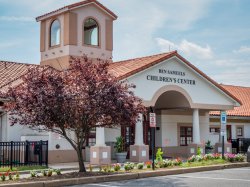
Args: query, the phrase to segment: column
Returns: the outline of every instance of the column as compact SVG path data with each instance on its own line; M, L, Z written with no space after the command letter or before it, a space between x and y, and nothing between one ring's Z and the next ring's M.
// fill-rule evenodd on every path
M143 138L143 115L141 114L138 115L138 120L139 120L135 125L135 143L134 145L130 145L130 161L133 162L145 162L149 160L149 147L148 145L144 145Z
M199 109L193 109L193 140L192 144L189 144L188 147L188 156L191 156L197 154L198 147L199 148L200 148L201 153L204 154L205 152L205 144L202 145L201 142L200 136L200 132L199 115Z
M101 127L97 127L99 128L96 128L96 142L95 146L106 146L105 141L105 130L104 132L105 129Z
M90 164L93 165L107 165L111 164L111 148L110 146L106 146L105 141L105 128L101 127L97 127L96 130L96 142L95 146L91 146L90 149Z
M143 140L143 127L142 114L139 114L139 119L141 120L137 122L135 128L135 145L144 145Z
M200 134L199 119L199 109L194 109L193 112L193 142L194 144L198 144L202 143L200 141Z

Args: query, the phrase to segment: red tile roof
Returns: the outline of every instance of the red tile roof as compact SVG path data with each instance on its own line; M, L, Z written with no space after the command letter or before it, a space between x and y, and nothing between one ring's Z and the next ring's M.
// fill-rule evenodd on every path
M229 85L221 85L221 86L233 95L239 99L242 103L243 104L239 107L234 107L234 110L228 110L227 113L228 116L232 116L249 117L250 115L250 87L235 86ZM211 110L210 115L214 115L216 116L220 115L220 112L218 111L212 111Z
M153 66L163 61L175 56L182 60L187 65L193 69L209 81L227 94L231 97L238 102L244 104L240 107L235 107L235 110L229 111L228 115L241 116L250 116L250 88L231 86L220 85L214 81L206 75L177 53L177 51L173 51L171 52L165 53L149 56L127 60L116 62L111 63L109 69L110 73L114 74L120 80L125 79L137 73ZM34 66L38 65L25 64L12 62L0 61L0 90L2 91L7 89L10 83L16 85L21 82L20 77L26 73L28 68ZM210 115L217 115L219 112L211 112Z
M9 85L11 83L18 80L19 78L27 72L28 68L33 67L38 65L30 64L28 64L12 62L4 61L0 61L0 90L5 87Z
M62 13L78 7L81 6L87 5L91 3L93 3L97 5L99 7L104 10L109 14L115 19L117 19L117 15L110 10L106 7L96 0L86 0L84 1L80 1L80 2L69 5L63 7L53 11L40 16L36 18L37 21L41 21L42 20L48 16L50 16L56 14L60 14Z
M165 53L155 55L138 58L127 60L115 62L110 64L110 72L120 79L124 79L143 70L148 68L156 64L174 56L177 52L175 51L171 52Z

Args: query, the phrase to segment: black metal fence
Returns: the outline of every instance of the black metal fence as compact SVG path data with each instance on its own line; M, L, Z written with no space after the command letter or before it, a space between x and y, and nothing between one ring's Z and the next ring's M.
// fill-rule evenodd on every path
M236 139L232 139L231 141L232 145L232 149L233 153L242 153L242 154L246 153L248 148L250 145L250 138L240 138Z
M47 166L48 164L48 141L24 141L20 142L12 141L10 142L0 142L0 167L11 167L11 169L16 166L37 165L42 165Z

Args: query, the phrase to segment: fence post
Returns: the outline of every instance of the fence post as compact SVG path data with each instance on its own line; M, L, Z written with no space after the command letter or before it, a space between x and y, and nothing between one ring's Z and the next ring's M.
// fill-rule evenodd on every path
M39 158L39 165L42 165L43 163L43 154L42 156L43 152L43 148L42 150L43 142L44 141L40 140L40 145Z
M28 163L29 147L29 143L27 139L26 141L26 145L25 156L25 165L29 164Z
M46 167L48 167L48 139L46 142Z
M12 167L13 165L12 166L13 162L13 141L11 141L11 146L10 159L10 168L12 171Z
M237 141L237 155L239 152L239 139L238 137L236 143Z

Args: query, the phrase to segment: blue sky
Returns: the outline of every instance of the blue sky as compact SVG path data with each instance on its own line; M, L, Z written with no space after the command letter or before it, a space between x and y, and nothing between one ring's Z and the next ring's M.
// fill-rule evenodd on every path
M116 13L119 16L114 25L114 61L143 56L169 51L169 49L176 50L184 57L216 81L220 83L246 86L250 86L250 1L248 0L139 0L101 0L99 1ZM39 45L39 23L35 22L35 17L68 4L80 1L78 0L0 0L0 60L4 60L21 62L39 64L40 60Z

